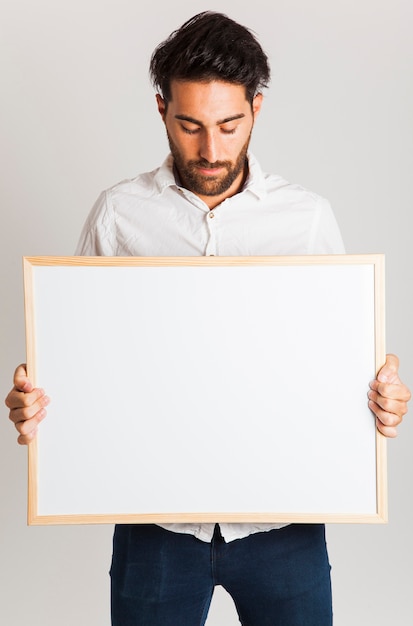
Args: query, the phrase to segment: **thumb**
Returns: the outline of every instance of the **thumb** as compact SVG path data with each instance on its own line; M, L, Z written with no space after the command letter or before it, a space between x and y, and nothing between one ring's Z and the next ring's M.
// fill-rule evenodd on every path
M399 360L397 356L389 353L386 357L386 361L385 363L378 373L377 378L378 381L383 383L400 384L401 382L399 376L398 377Z
M16 389L23 392L27 393L33 391L33 386L30 380L28 379L26 365L22 364L17 367L15 372L13 382Z

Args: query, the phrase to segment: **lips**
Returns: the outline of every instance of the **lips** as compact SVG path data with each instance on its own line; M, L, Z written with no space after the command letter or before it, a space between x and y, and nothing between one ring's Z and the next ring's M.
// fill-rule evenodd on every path
M215 176L219 174L223 171L223 167L207 168L201 167L197 167L199 173L203 175L208 177L211 176Z

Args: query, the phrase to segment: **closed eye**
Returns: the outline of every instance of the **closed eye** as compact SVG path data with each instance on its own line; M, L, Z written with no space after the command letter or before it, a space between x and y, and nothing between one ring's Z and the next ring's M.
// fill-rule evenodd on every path
M187 134L192 135L197 134L200 130L199 126L198 128L192 129L188 128L183 125L181 125L182 130Z

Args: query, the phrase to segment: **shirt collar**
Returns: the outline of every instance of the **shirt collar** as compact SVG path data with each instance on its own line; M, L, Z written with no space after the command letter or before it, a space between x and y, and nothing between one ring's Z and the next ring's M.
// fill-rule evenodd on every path
M249 172L243 188L240 193L244 193L248 191L254 194L260 199L267 195L267 192L265 184L265 178L260 166L254 155L248 152L248 158ZM175 175L173 158L171 154L169 154L164 161L158 170L154 178L154 181L160 195L163 193L166 188L174 186L175 187L179 187L179 181Z
M248 175L241 193L246 191L250 191L260 199L267 195L267 190L265 182L265 177L263 172L257 160L252 153L248 152L248 162L249 170Z
M157 188L159 194L161 195L166 188L173 186L178 186L174 176L173 167L173 158L171 154L169 154L160 167L156 173L154 177L154 182Z

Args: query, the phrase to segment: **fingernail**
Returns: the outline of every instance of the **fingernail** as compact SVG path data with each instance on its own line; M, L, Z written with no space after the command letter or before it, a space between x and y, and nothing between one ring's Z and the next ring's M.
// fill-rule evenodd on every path
M45 409L41 409L38 413L38 420L40 421L44 419L46 417L47 413Z

